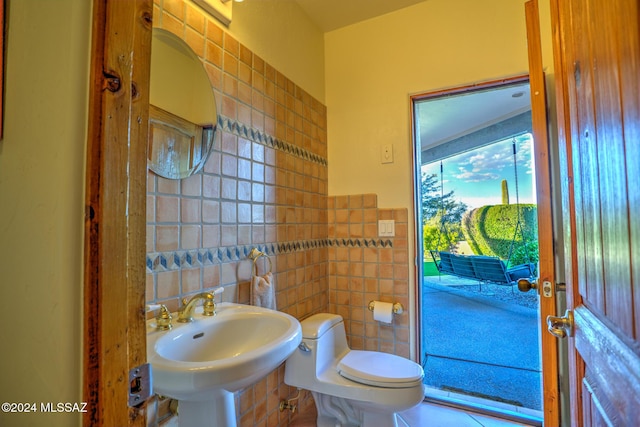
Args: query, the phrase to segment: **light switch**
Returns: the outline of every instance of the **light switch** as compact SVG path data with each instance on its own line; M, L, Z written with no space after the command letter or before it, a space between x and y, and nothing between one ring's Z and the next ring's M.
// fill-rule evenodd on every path
M378 232L379 237L394 237L395 235L395 221L393 220L379 220L378 223L378 228L379 234Z
M393 145L391 144L384 144L381 148L381 162L382 164L389 163L393 163Z

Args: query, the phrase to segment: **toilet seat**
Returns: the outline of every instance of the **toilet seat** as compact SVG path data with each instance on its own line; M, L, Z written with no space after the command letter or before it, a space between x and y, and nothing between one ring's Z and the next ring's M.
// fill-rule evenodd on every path
M392 354L370 351L351 350L340 361L337 366L338 373L343 377L359 383L378 387L395 388L402 388L411 387L422 382L423 374L423 370L421 366L407 359Z

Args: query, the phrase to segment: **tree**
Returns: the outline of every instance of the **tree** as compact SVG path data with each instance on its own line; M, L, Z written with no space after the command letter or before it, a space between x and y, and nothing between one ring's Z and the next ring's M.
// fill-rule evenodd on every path
M421 200L424 246L426 250L431 249L442 249L443 244L450 246L459 240L462 234L460 225L462 217L468 208L466 204L455 200L453 190L443 195L441 185L436 174L427 174L423 172L421 178Z
M421 180L421 196L422 218L423 225L425 223L437 215L440 208L440 202L439 193L440 187L437 181L438 179L436 174L428 174L422 171Z

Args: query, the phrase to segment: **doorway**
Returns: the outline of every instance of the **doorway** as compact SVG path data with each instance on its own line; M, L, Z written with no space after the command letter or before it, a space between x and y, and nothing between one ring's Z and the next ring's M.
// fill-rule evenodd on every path
M524 77L413 97L414 143L416 150L416 188L422 189L417 201L418 253L423 254L421 268L422 285L418 287L420 302L421 358L425 373L425 384L428 398L443 399L500 413L505 417L523 419L534 425L542 419L542 402L538 295L533 291L520 293L509 274L489 278L485 275L444 268L439 253L451 253L468 264L477 256L490 257L507 272L515 266L531 265L530 277L535 278L537 266L537 237L535 172L529 86L528 79Z

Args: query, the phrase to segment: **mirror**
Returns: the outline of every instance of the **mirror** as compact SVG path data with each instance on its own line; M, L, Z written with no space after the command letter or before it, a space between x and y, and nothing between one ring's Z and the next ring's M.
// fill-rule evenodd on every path
M148 167L158 175L170 179L182 179L199 171L206 161L213 145L214 133L217 121L217 113L213 91L207 74L201 61L186 43L175 35L165 30L153 28L151 60Z

